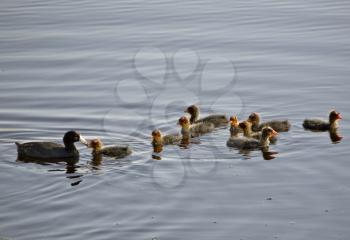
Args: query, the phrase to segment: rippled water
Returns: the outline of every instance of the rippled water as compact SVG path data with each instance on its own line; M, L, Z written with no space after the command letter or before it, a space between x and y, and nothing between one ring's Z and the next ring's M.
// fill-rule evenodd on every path
M0 169L0 238L21 239L276 239L348 239L350 234L349 140L350 132L349 123L350 5L349 1L223 1L219 3L204 0L195 2L153 1L144 2L132 1L8 1L1 2L0 19ZM213 134L201 137L197 144L191 144L187 150L172 146L165 148L160 161L151 158L150 132L156 127L167 133L177 131L176 121L183 113L185 106L193 103L201 104L203 115L213 112L236 114L243 120L252 111L260 112L264 119L287 118L294 124L290 132L280 134L278 143L270 148L278 153L273 161L265 161L260 152L241 153L225 146L229 133L227 129L218 129ZM134 154L121 160L105 159L100 163L93 160L89 151L77 143L81 154L80 161L73 167L64 163L38 164L18 161L14 141L48 140L60 142L64 132L70 129L77 129L87 138L99 136L108 144L130 144L134 150ZM301 123L305 117L326 117L332 107L341 112L344 118L340 124L341 142L333 145L327 133L313 133L303 130Z

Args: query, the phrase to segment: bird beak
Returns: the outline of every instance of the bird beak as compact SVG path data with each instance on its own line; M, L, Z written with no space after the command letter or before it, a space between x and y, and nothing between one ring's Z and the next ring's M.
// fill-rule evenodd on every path
M89 143L81 136L80 135L79 141L83 144L87 146L89 146Z
M272 133L273 136L277 136L278 135L278 131L277 133L274 129Z
M185 111L184 109L184 113L188 113L188 112L187 108Z
M342 119L342 117L339 113L337 116L337 119Z

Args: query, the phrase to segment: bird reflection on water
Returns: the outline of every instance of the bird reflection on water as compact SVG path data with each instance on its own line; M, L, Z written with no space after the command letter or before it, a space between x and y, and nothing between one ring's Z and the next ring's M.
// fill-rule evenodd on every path
M54 166L63 163L65 163L65 170L63 169L50 169L47 171L52 172L65 172L66 174L66 178L75 180L76 178L77 180L78 181L71 182L71 186L75 186L79 184L82 180L81 178L84 174L77 173L77 169L81 167L80 166L76 164L80 161L78 157L74 158L58 159L44 159L46 160L24 157L18 157L17 160L18 162L29 163L33 163L43 165L47 165Z
M271 160L276 158L278 153L279 152L273 151L269 151L269 149L261 149L260 151L262 156L264 160ZM242 149L238 149L239 151L237 152L246 158L246 159L250 159L251 157L251 153L255 150Z
M329 135L331 142L335 144L340 143L343 138L340 134L338 130L339 129L334 129L336 130L329 130Z

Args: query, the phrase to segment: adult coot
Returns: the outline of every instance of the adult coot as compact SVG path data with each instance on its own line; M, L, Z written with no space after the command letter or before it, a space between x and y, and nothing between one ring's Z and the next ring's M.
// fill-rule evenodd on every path
M85 145L88 145L87 141L76 131L69 131L64 134L63 141L64 145L52 142L32 142L22 143L16 142L18 154L18 159L36 159L40 160L51 159L60 159L77 158L79 157L79 153L74 144L74 143L79 141Z

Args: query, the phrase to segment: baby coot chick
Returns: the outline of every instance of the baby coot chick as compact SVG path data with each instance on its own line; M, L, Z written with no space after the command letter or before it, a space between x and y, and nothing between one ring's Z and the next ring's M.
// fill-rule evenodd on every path
M199 119L200 111L199 107L195 105L192 105L188 107L184 112L191 114L190 121L191 124L203 122L208 122L214 124L215 127L223 126L228 124L229 121L228 120L226 116L227 115L216 114L210 115L204 118Z
M342 117L338 111L332 110L329 115L329 121L327 122L322 120L316 119L305 119L303 123L303 127L306 129L320 131L324 131L336 129L338 128L338 121L343 118Z
M261 135L260 140L257 140L252 138L242 137L233 137L229 138L227 142L227 146L242 149L249 150L260 149L264 151L268 149L270 142L270 138L279 134L270 127L264 127Z
M240 123L239 122L239 127L242 129L243 133L244 136L248 138L254 138L259 140L260 139L262 135L262 131L258 132L253 132L252 129L252 123L248 121L244 121ZM277 142L277 138L276 136L272 136L270 139L270 143L275 144Z
M253 132L252 129L252 123L248 121L242 121L244 122L240 122L238 126L239 126L240 129L242 129L243 133L244 136L248 138L251 138L260 139L261 135L261 132Z
M285 132L290 130L291 125L288 120L275 120L264 122L260 124L260 116L258 113L254 112L248 117L247 121L248 121L252 123L252 130L256 132L261 131L263 127L269 126L278 132Z
M213 131L215 127L213 123L204 121L205 122L194 123L196 124L190 124L190 122L187 117L183 116L178 120L178 124L182 127L181 132L183 140L184 139L188 139L192 137L197 137L206 133L212 132Z
M28 142L23 144L16 142L18 154L18 159L39 159L43 160L48 159L58 159L77 158L79 157L79 153L74 144L74 143L79 141L85 145L88 145L87 141L78 133L75 131L69 131L64 134L63 141L64 145L52 142Z
M238 134L241 133L242 133L242 129L239 126L239 122L237 117L235 116L231 116L230 119L230 133L231 137L238 137Z
M160 130L157 129L152 132L152 138L153 138L152 142L152 146L163 145L167 145L178 144L181 140L181 135L179 134L173 134L165 135L163 136Z
M163 136L160 130L156 129L157 130L152 131L152 143L153 149L155 153L159 153L162 152L164 144L165 145L169 145L178 144L181 142L182 138L180 134L173 134L165 135Z
M103 155L111 157L120 158L122 158L131 154L132 153L132 149L128 146L120 146L114 145L108 146L104 146L102 141L99 139L94 139L90 141L88 145L89 148L92 148L92 154L95 155Z

